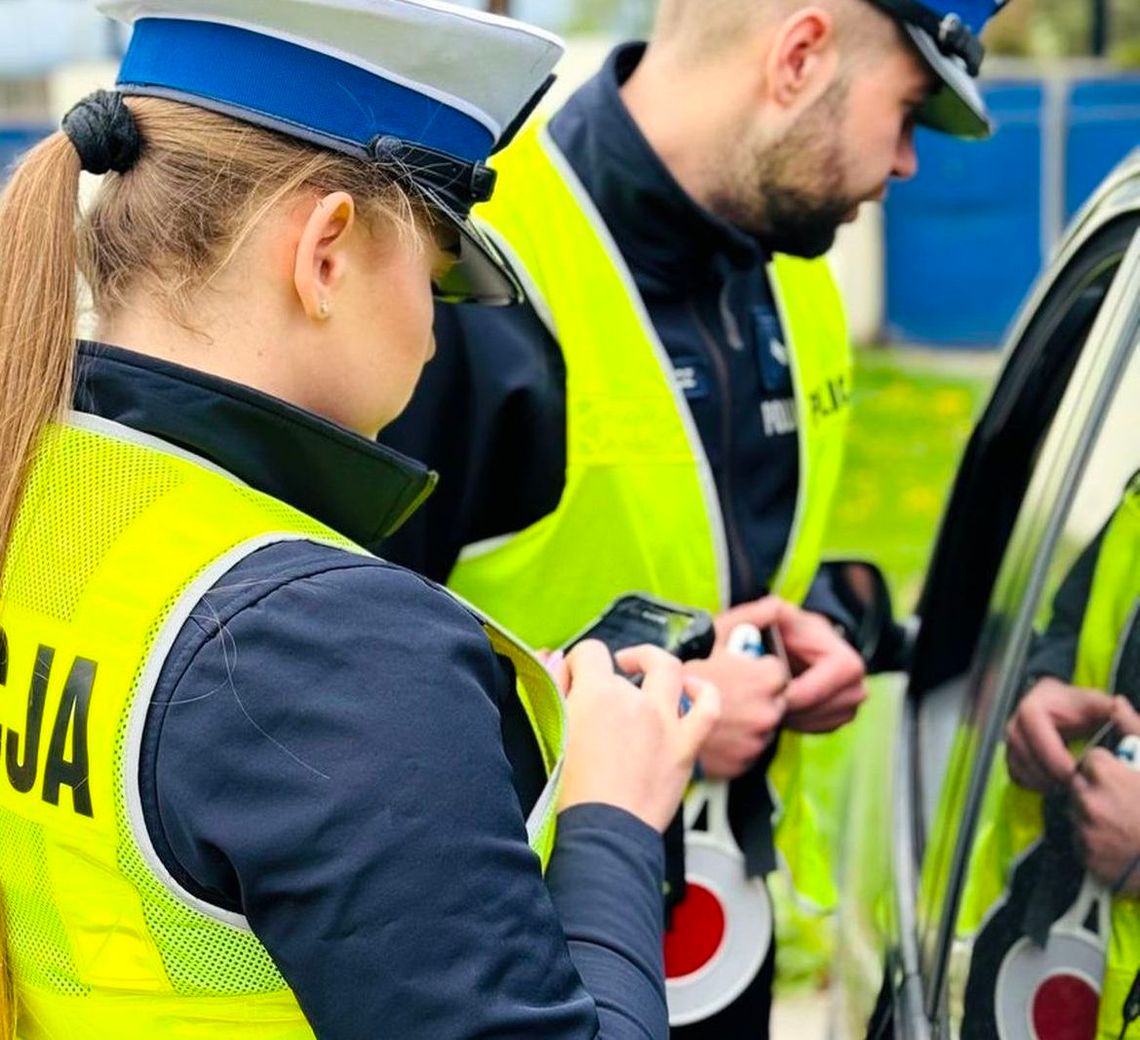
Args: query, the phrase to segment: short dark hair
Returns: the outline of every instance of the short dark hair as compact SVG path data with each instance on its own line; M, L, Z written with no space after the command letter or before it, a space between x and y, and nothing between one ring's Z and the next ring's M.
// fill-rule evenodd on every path
M844 59L851 62L863 57L878 57L886 50L903 44L904 38L895 21L865 0L769 0L660 0L653 36L655 43L668 45L680 54L693 59L707 58L746 38L749 33L784 19L810 4L828 10L833 16Z

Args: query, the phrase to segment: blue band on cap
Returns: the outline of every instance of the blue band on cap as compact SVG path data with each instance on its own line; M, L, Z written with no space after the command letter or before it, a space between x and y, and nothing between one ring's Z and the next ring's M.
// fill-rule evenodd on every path
M942 17L948 14L957 14L966 25L977 35L988 21L1004 5L993 0L924 0L924 5Z
M296 127L334 147L338 141L364 148L379 135L389 135L472 162L486 159L495 143L491 130L471 116L407 86L385 79L376 73L293 43L244 29L209 22L175 19L145 19L138 21L118 78L120 87L158 90L167 95L210 103L236 114L248 113L253 122Z

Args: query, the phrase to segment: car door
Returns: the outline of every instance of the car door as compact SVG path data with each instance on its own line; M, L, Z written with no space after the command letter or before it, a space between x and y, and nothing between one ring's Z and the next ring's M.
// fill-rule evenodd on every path
M881 708L897 732L892 759L866 754L852 783L848 874L864 884L847 885L841 916L839 1035L854 1036L871 1009L870 1036L976 1036L966 1021L966 989L981 970L973 965L978 922L967 919L966 902L979 903L966 879L992 829L984 809L994 801L1005 777L1003 742L1006 723L1024 688L1029 658L1049 617L1051 598L1082 546L1103 526L1140 461L1140 237L1140 160L1125 165L1085 210L1016 326L1004 369L967 448L936 547L919 611L921 623L905 694ZM888 883L868 888L859 858L880 855ZM866 964L868 950L879 954L881 988L875 1001ZM890 828L889 852L867 838L876 826Z

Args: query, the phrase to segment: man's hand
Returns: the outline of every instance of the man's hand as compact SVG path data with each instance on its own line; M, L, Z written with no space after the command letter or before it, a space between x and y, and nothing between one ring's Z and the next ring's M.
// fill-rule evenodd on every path
M846 642L827 618L819 614L805 611L790 603L779 601L779 610L776 623L786 648L794 677L789 687L785 727L805 733L824 733L833 731L852 721L868 695L864 684L865 666L858 652Z
M1113 697L1112 720L1124 735L1131 735L1140 736L1140 714L1134 709L1126 698L1122 696Z
M1113 716L1114 700L1101 691L1072 686L1056 678L1046 677L1037 682L1022 700L1007 727L1007 758L1010 777L1020 786L1043 793L1068 785L1076 773L1076 761L1066 747L1066 741L1090 736Z
M1131 895L1140 895L1140 772L1130 767L1103 748L1094 748L1085 757L1071 781L1072 809L1078 845L1085 863L1091 872L1115 890Z
M761 628L772 624L778 629L788 655L793 678L788 687L784 726L802 732L819 733L830 732L851 721L867 695L863 682L865 671L861 657L837 632L824 616L806 611L777 597L770 596L735 608L717 618L718 640L725 639L736 625L749 623Z
M705 777L718 780L733 779L746 773L770 745L784 717L789 674L781 661L770 655L757 658L727 651L728 637L737 625L748 623L762 627L775 621L777 610L776 601L770 599L762 611L752 604L726 611L716 619L717 643L708 660L687 662L685 673L713 683L721 693L721 716L702 748L699 760Z

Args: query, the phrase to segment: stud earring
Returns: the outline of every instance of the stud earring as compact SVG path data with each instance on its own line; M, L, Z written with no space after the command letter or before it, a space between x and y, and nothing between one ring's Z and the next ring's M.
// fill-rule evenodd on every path
M322 298L319 303L318 310L318 315L321 320L327 320L331 314L331 307L330 302L326 299Z

